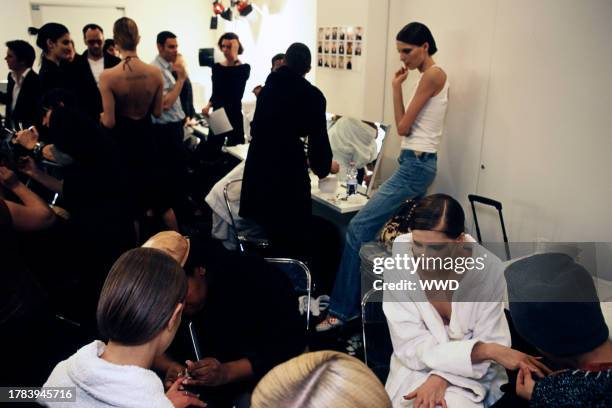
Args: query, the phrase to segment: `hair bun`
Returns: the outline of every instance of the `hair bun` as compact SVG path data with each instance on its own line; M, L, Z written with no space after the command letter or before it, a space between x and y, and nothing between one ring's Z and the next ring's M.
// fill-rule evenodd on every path
M28 29L28 33L31 35L38 35L39 31L40 31L39 28L33 27L29 27Z

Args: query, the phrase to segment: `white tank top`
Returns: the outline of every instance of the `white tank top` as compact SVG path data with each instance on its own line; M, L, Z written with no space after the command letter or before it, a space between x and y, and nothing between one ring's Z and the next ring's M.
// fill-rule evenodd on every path
M449 81L447 76L443 89L437 95L430 98L419 113L411 127L409 135L402 138L401 148L422 152L433 153L437 153L443 131L444 121L448 104ZM422 74L412 94L411 101L422 78ZM437 66L433 65L430 69Z

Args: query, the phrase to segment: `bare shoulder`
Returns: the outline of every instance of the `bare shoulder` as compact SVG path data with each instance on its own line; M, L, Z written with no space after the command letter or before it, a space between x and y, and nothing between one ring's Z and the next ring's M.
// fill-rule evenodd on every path
M101 83L105 83L113 78L117 76L117 72L116 67L111 67L113 68L104 69L100 75L100 81Z
M447 77L446 73L439 67L435 66L427 70L423 75L423 79L428 85L433 87L437 89L443 87L446 81Z

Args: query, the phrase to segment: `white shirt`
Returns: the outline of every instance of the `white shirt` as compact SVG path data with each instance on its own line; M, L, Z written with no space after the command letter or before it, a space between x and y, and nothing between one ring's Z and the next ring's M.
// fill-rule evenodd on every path
M104 58L102 57L97 60L94 60L88 57L87 60L89 64L92 73L96 82L96 84L99 84L100 75L104 69Z
M18 77L14 71L11 71L11 75L15 83L12 94L11 112L12 111L14 111L19 94L22 87L23 81L28 74L32 68L28 68Z
M448 101L449 81L447 76L443 89L436 95L429 99L419 113L411 127L409 135L402 138L401 148L422 152L432 153L436 153L442 137L444 121L448 105ZM418 82L413 93L412 99L418 87ZM423 78L422 73L419 82ZM430 69L436 66L434 64Z

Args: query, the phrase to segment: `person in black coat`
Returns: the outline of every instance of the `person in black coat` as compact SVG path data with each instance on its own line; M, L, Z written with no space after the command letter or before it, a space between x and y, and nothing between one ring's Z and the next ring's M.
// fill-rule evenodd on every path
M235 406L236 399L251 391L259 380L273 367L302 353L306 346L304 316L300 317L298 310L298 299L291 283L284 273L257 256L237 256L213 241L199 237L191 237L188 241L177 233L166 230L152 237L144 246L163 250L183 264L188 278L188 289L184 304L183 319L172 344L165 355L159 356L155 362L155 367L165 374L165 387L169 386L187 368L190 375L189 384L211 408ZM192 339L188 327L192 321L201 354L199 362L195 357Z
M246 161L241 196L240 216L254 220L261 224L270 226L278 221L285 226L288 219L280 219L285 215L291 217L291 222L309 220L311 213L310 180L308 174L308 166L320 178L326 177L330 172L332 161L332 153L327 134L325 113L326 101L321 91L307 81L304 76L310 69L310 52L305 45L296 43L289 48L285 56L285 65L270 74L257 101L256 109L251 128L252 141ZM306 155L303 139L308 137L308 147Z
M326 128L326 101L321 91L307 81L304 77L311 67L311 53L304 44L296 43L289 47L285 55L285 65L269 75L265 85L259 95L251 128L252 139L245 165L241 194L240 216L254 221L263 227L273 247L277 247L278 255L307 260L333 250L336 243L325 245L322 235L328 238L337 233L321 223L319 219L312 216L311 188L308 167L321 179L338 171L338 164L332 161L332 153ZM316 275L328 274L315 267L312 272ZM308 142L306 150L302 139L308 137Z
M25 41L19 40L6 42L7 50L6 62L11 72L8 76L8 85L6 93L0 93L0 103L6 104L6 127L11 128L25 128L34 124L38 113L37 109L41 95L39 77L37 73L32 70L32 66L35 58L35 52L32 46ZM15 87L17 87L16 96L16 100L14 99Z
M70 67L71 77L69 84L79 101L82 110L93 119L98 121L100 113L103 111L101 97L98 86L100 75L103 70L116 66L122 60L103 51L104 35L102 28L95 24L88 24L83 29L83 37L88 50L81 54L77 54Z

